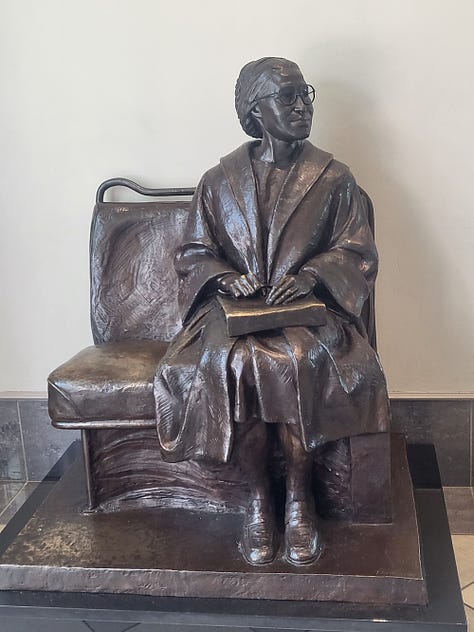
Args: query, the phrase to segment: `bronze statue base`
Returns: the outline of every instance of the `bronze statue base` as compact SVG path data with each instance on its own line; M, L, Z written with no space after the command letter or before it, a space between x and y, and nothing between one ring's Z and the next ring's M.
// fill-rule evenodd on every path
M165 596L328 601L382 604L423 604L427 601L412 486L407 463L404 439L396 434L392 440L393 488L393 524L375 525L322 521L322 532L325 545L321 556L315 563L300 567L291 566L280 557L265 567L252 567L243 560L238 548L242 518L240 514L208 513L179 509L143 508L116 512L88 514L81 512L85 505L82 463L75 463L40 507L2 557L0 568L0 590L32 590L115 593Z

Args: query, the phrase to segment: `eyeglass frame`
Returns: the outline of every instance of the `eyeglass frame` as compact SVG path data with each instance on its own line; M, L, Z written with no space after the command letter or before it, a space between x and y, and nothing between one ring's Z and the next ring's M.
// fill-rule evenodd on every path
M257 103L262 100L267 98L274 97L284 106L289 107L293 106L297 101L299 96L305 105L311 105L314 101L316 97L316 91L314 87L310 84L305 83L303 88L309 89L307 96L310 100L307 102L301 93L302 87L295 89L295 96L294 100L290 103L284 103L280 98L281 87L278 92L275 92L255 99L253 103ZM308 96L311 89L312 91L312 98Z

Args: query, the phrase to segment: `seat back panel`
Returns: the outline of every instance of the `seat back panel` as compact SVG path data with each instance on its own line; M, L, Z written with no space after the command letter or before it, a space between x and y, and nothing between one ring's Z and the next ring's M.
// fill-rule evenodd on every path
M142 203L99 203L95 206L91 230L90 251L91 281L91 325L95 344L130 339L155 339L169 341L182 326L177 301L178 280L173 264L174 252L181 243L191 202L174 200Z

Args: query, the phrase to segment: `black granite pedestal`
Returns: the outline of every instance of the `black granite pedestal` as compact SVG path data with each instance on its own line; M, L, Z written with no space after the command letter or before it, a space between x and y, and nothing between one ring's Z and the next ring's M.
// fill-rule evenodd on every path
M442 492L440 488L415 488L415 498L428 602L426 605L365 605L350 603L286 600L280 596L278 600L233 598L220 599L78 592L18 590L5 590L0 592L0 632L71 632L92 630L96 632L122 632L133 629L142 632L202 632L213 629L219 632L245 632L251 630L311 630L328 632L386 630L392 632L405 630L422 631L465 631L466 626ZM5 587L5 570L12 571L12 552L26 551L27 545L18 534L29 524L35 524L34 519L48 493L53 491L46 503L54 499L55 472L41 484L0 535L0 579ZM44 568L44 586L49 586L48 568ZM59 465L66 466L71 453ZM72 537L69 546L75 547ZM61 480L67 481L68 473ZM423 454L426 460L426 448Z

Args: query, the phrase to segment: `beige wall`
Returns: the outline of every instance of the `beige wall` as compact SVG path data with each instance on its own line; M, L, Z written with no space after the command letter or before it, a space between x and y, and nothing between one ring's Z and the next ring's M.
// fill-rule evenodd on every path
M299 63L308 81L317 85L318 97L311 140L351 165L360 184L370 192L376 206L377 236L382 261L377 290L379 346L392 393L456 394L473 392L474 303L473 264L474 103L472 30L474 11L472 0L443 1L429 0L308 0L161 2L157 0L0 0L1 237L0 390L43 390L47 372L91 341L88 319L88 232L95 188L104 179L118 175L134 178L149 186L193 186L202 172L245 139L234 114L232 94L236 75L244 62L266 55L287 56Z

